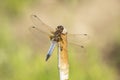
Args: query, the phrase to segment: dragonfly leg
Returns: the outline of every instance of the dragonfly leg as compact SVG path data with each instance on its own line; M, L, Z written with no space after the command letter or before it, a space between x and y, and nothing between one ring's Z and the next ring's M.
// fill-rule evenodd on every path
M63 49L62 45L60 48L61 52Z

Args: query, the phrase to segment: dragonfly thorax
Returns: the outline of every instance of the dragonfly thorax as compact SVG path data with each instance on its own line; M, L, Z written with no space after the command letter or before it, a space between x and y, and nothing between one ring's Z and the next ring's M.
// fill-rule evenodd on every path
M61 35L63 31L64 27L63 29L63 26L59 25L61 26L57 26L56 31L52 34L54 35L49 38L52 40L58 42L62 40Z
M58 25L60 26L57 26L56 31L60 33L62 33L64 28L62 25Z

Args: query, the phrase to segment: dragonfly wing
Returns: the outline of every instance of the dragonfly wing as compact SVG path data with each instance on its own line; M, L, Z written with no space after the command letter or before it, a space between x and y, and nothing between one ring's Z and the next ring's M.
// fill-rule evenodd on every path
M52 41L49 49L46 57L46 62L48 60L53 52L54 49L57 43L56 41Z
M90 37L86 34L68 34L68 42L82 47L81 48L85 47L83 46L84 42L86 42L89 38Z
M36 15L31 15L32 22L36 25L30 28L35 29L37 30L45 33L50 34L54 32L54 29L46 24Z

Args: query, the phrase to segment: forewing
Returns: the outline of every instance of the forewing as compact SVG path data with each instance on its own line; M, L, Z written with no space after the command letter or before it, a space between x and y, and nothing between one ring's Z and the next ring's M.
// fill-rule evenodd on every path
M89 38L90 37L86 34L68 34L68 42L82 47L83 48L85 43Z
M31 15L32 22L33 22L35 26L33 27L32 28L45 33L50 34L54 32L54 29L46 24L36 15Z

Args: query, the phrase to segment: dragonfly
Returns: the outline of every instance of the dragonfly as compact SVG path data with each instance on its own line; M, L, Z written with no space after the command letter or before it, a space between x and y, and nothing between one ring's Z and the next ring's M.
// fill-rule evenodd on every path
M66 28L61 25L59 25L55 28L52 27L46 24L36 15L31 15L32 22L33 22L35 26L33 26L29 29L32 30L37 31L41 33L41 32L49 37L49 39L51 43L51 44L47 53L46 57L46 61L49 59L52 54L54 50L54 49L59 42L62 41L61 34L65 34L66 32L68 43L70 43L80 46L81 48L85 48L83 47L85 46L81 45L82 40L85 40L83 39L87 40L88 36L87 34L75 34L67 33L67 32ZM57 47L60 48L60 47L61 46Z

